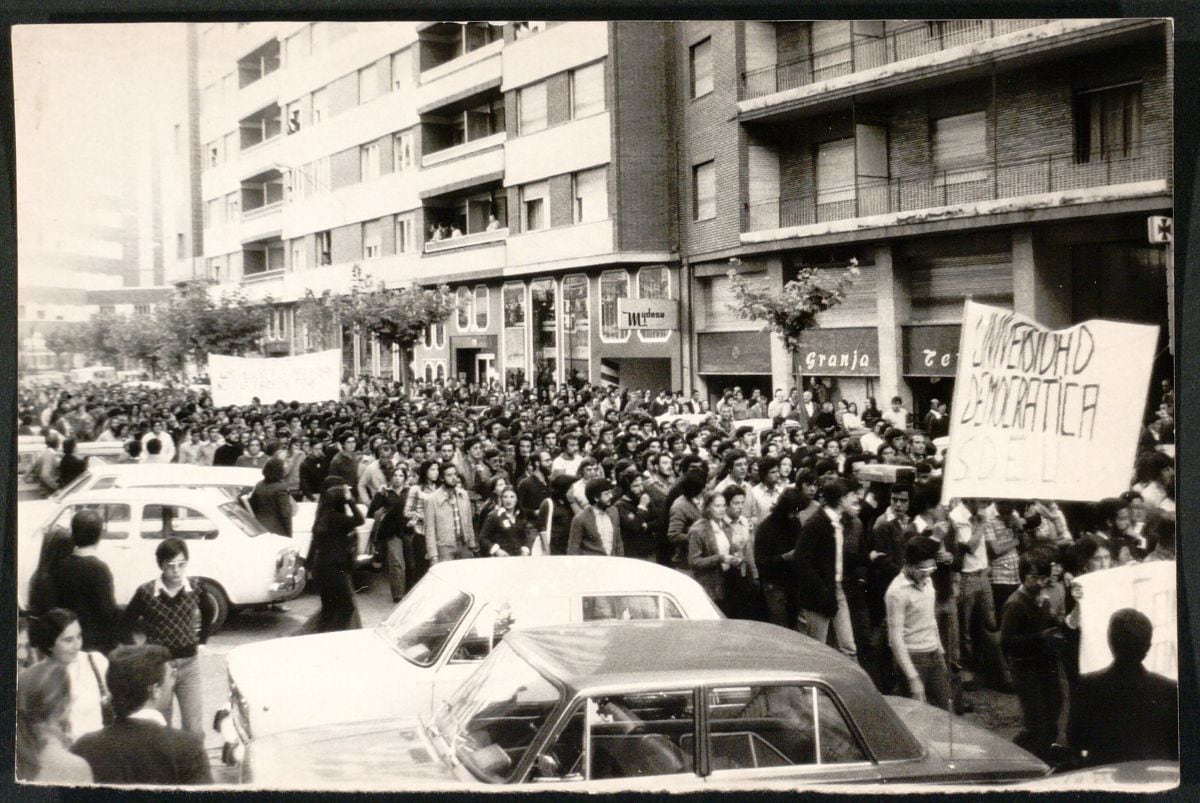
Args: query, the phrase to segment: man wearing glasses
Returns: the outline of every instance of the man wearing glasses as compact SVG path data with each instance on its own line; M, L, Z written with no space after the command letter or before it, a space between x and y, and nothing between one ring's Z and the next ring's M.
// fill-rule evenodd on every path
M903 568L889 586L884 596L887 618L888 641L896 664L906 681L909 697L949 710L951 694L950 680L935 615L935 591L930 580L937 568L938 543L928 537L914 536L905 544Z
M175 698L179 699L183 730L203 735L202 683L198 653L199 645L207 641L209 628L217 612L212 600L189 582L186 574L189 555L186 542L171 536L160 543L155 552L161 575L137 588L123 615L122 628L126 642L132 642L133 629L140 629L145 635L147 644L159 645L170 651L170 664L175 672L174 693L163 695L159 702L159 711L170 726Z

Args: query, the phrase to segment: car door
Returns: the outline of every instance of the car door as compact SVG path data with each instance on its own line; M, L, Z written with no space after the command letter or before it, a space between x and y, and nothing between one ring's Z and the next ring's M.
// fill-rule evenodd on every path
M854 783L880 780L880 775L856 728L830 690L816 683L779 683L769 684L713 686L706 690L706 742L709 785L780 782L784 784L807 783Z
M154 552L162 541L170 537L181 538L187 545L189 556L188 575L195 577L212 577L215 571L218 577L236 564L236 555L221 555L220 527L217 521L194 504L179 504L174 500L141 504L138 528L142 549L148 554L151 568L157 571L157 562L154 558Z
M136 546L136 540L132 536L132 506L126 503L85 503L66 505L47 531L49 533L60 528L69 534L71 519L75 514L84 510L93 510L100 514L104 527L97 549L96 556L107 564L113 576L114 596L119 605L124 605L129 601L138 584L154 574L139 572Z

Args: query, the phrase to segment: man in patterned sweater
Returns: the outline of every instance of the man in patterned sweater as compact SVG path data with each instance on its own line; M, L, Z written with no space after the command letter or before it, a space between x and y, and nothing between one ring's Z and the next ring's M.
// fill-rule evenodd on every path
M168 649L175 672L174 695L164 695L160 709L168 725L171 721L174 699L178 698L181 710L183 730L203 735L202 686L197 646L207 641L208 631L217 613L212 599L187 580L188 549L185 541L171 536L158 545L155 554L161 573L160 577L139 586L124 613L123 630L128 640L135 628L140 628L146 636L146 643L159 645Z

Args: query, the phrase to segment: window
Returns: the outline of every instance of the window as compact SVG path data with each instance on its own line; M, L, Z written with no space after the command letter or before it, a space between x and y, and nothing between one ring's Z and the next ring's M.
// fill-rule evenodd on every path
M577 173L572 176L573 190L573 223L582 223L603 220L609 217L607 190L607 167L600 167Z
M767 686L713 688L708 693L708 718L710 754L713 772L793 766L866 762L868 758L831 696L821 688L799 685L773 685Z
M397 216L395 237L396 247L396 253L409 253L418 250L418 246L415 237L415 218L411 215L405 215L403 216Z
M134 304L134 315L149 315L151 311L149 304Z
M291 269L294 270L308 269L306 250L301 240L294 240L292 247L292 262Z
M585 718L589 736L578 749L573 748L563 754L573 755L586 751L587 777L591 779L628 778L692 773L695 767L694 710L694 692L687 690L614 695L587 700L579 713ZM579 731L573 728L574 716L560 736L559 744Z
M212 141L206 145L206 151L208 154L208 167L216 167L219 163L220 159L219 146L219 141Z
M1075 98L1075 117L1077 161L1086 162L1134 156L1141 143L1142 91L1139 83L1080 93Z
M176 259L183 259L185 255L186 245L185 235L182 233L176 233Z
M434 348L441 349L445 347L445 326L442 322L434 325Z
M502 289L503 321L504 375L505 387L509 389L519 389L526 380L526 337L525 333L526 311L525 286L520 282L505 283Z
M394 134L393 139L393 171L398 172L410 169L414 166L413 143L413 132L408 132Z
M367 103L378 95L378 69L376 64L372 63L358 71L358 82L359 104Z
M570 80L571 118L576 119L595 114L605 109L604 61L571 71Z
M549 224L548 205L548 181L542 181L526 185L521 189L522 205L522 231L533 231L547 228Z
M297 101L288 104L285 111L286 129L288 134L298 133L301 129L301 111L299 102Z
M392 87L393 91L401 91L410 88L412 84L412 47L391 55L391 67Z
M817 205L838 203L853 202L855 196L854 177L855 151L855 142L852 137L838 141L823 143L818 146L816 165Z
M139 531L140 536L145 539L165 539L169 537L175 537L187 540L205 540L218 538L219 528L205 516L191 508L180 506L150 504L143 507Z
M474 324L477 330L483 330L487 329L489 320L489 303L490 299L489 289L483 285L477 285L474 289Z
M519 135L530 134L545 129L547 125L547 94L545 82L540 82L520 89L518 93L519 129Z
M673 600L660 594L628 594L626 595L586 596L582 598L583 621L658 619L683 619L683 615Z
M311 98L311 106L312 124L316 125L322 122L328 115L328 94L326 89L322 88L313 92Z
M48 533L58 529L69 534L71 527L71 520L75 514L87 510L94 511L100 514L104 525L101 538L105 540L123 540L128 539L130 532L130 507L125 504L108 504L94 503L72 505L68 506L49 528Z
M221 279L221 267L220 258L213 257L208 260L208 275L215 283L220 283Z
M987 175L985 170L971 169L987 163L988 157L986 138L986 111L972 113L934 120L933 143L933 163L938 175L934 178L949 184L985 179Z
M240 209L240 201L237 193L230 193L226 199L226 218L227 222L235 222L239 219Z
M600 332L601 340L606 342L623 341L628 337L628 331L622 332L619 326L618 313L618 299L629 297L629 274L623 270L611 270L600 274Z
M638 272L638 297L644 299L670 299L670 272L665 266L641 268ZM670 335L670 330L664 329L639 330L639 338L644 342L654 342L666 340Z
M381 234L379 221L368 221L363 224L363 258L369 260L378 259L381 255Z
M316 251L318 255L318 264L323 266L332 264L332 244L331 231L326 230L316 234Z
M459 287L456 292L456 323L459 331L468 331L472 316L472 298L471 291L465 287Z
M532 282L530 286L531 310L531 328L533 335L533 367L535 374L547 370L551 376L555 376L557 371L557 318L556 285L554 280L547 278Z
M564 381L571 381L577 377L586 382L589 375L591 350L590 345L589 284L586 276L576 274L564 278L562 282L564 372Z
M715 164L713 160L694 166L693 171L693 214L695 220L704 220L714 218L716 214L715 181Z
M707 38L690 47L691 87L691 98L698 98L712 92L714 87L713 76L713 62L711 38Z
M360 171L361 181L368 181L378 178L380 169L378 143L370 143L360 147Z

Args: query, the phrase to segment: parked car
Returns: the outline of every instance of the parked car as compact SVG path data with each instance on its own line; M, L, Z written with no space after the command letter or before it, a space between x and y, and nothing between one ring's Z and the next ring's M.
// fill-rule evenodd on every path
M236 647L227 657L232 719L237 733L225 733L228 742L245 744L264 735L316 723L348 722L383 716L411 716L431 713L436 702L456 690L511 630L538 625L613 619L715 619L721 615L696 581L672 569L642 560L593 556L550 556L534 558L483 558L436 563L384 621L374 629L275 639Z
M44 436L24 436L18 439L17 450L18 455L17 470L18 501L42 499L43 492L40 484L28 480L27 475L38 457L46 448ZM93 464L112 463L124 454L123 444L118 441L91 441L77 443L75 454L81 457L87 457L89 465Z
M112 488L157 487L210 487L219 488L250 511L248 497L262 477L262 471L257 468L182 464L102 463L89 461L88 469L71 483L57 491L47 499L33 499L18 502L17 530L18 544L24 545L37 527L63 502L82 492ZM302 558L308 554L317 503L296 503L292 524L292 537L295 548ZM358 544L357 561L361 565L371 561L369 539L372 522L368 521L357 529ZM38 553L36 549L18 549L18 576L27 579L36 568Z
M212 631L219 629L232 609L290 600L304 591L305 571L294 540L267 531L242 504L220 488L174 486L135 488L113 488L76 493L58 506L17 550L35 565L44 538L57 530L69 532L71 518L80 510L95 510L104 518L105 529L96 553L113 573L114 593L118 604L128 603L138 585L154 577L158 571L154 552L160 542L171 535L185 539L189 546L189 575L213 601L217 614ZM18 600L27 600L31 572L22 571L18 578Z
M432 717L381 719L370 722L314 726L255 739L247 752L242 780L266 788L319 789L484 789L495 784L535 784L539 789L598 793L622 790L702 791L741 787L788 790L824 784L986 784L1041 777L1048 766L1009 741L924 703L879 695L866 673L849 659L803 635L765 623L723 620L569 625L513 631Z

